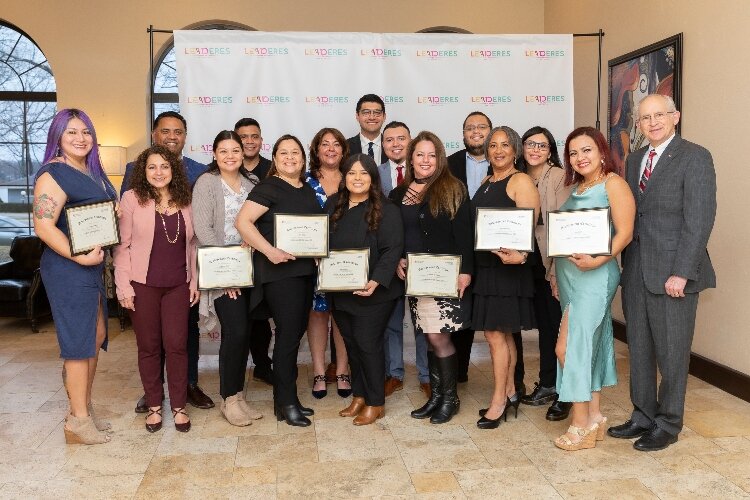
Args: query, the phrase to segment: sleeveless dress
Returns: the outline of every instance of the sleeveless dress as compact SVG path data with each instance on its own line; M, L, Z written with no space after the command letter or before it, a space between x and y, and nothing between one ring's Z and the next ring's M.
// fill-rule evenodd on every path
M96 349L96 324L98 307L101 303L106 330L108 313L106 296L103 279L104 263L94 266L83 266L58 254L46 245L41 258L40 271L50 304L61 352L61 359L84 359L94 357ZM67 220L64 208L72 205L98 202L116 199L116 191L107 178L102 186L84 173L64 163L51 163L41 167L34 180L48 172L65 193L68 198L55 226L68 236ZM101 348L107 349L108 342L106 338Z
M524 264L505 264L494 254L488 251L476 251L475 256L475 277L473 289L473 303L472 324L473 330L498 330L506 332L514 332L536 328L533 310L534 287L532 263L528 261ZM477 208L516 208L516 203L507 195L507 186L513 174L505 179L494 182L487 181L480 186L472 200L472 207L475 213Z
M583 272L566 258L555 257L555 270L563 315L568 311L568 333L564 370L558 362L556 386L560 401L573 402L591 401L591 392L600 391L602 387L615 385L617 381L611 311L611 304L619 284L620 272L616 259L611 260L598 268ZM609 207L605 181L579 195L575 185L569 199L561 206L560 210Z
M322 185L317 178L315 178L309 171L305 173L305 180L313 189L321 208L323 208L328 198ZM325 293L315 291L313 297L313 304L312 309L317 312L328 312L330 309Z

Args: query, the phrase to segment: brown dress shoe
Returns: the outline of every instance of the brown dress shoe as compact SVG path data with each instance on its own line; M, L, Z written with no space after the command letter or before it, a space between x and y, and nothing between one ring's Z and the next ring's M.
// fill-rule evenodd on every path
M330 384L335 383L337 382L336 365L333 363L329 363L325 371L325 375L326 383Z
M379 419L385 416L384 406L369 406L365 405L362 410L357 417L354 417L353 424L357 426L368 425L374 423L378 419Z
M391 395L395 392L403 389L403 381L395 377L388 377L385 383L385 396L387 397Z
M187 402L196 408L205 409L213 408L215 405L211 398L205 394L197 384L193 385L188 385L187 392Z
M429 400L430 396L431 398L431 387L429 382L423 382L425 383L420 383L420 388L421 390Z
M358 415L365 406L365 399L362 397L358 397L354 396L352 400L351 404L346 408L340 411L339 415L343 417L354 417Z

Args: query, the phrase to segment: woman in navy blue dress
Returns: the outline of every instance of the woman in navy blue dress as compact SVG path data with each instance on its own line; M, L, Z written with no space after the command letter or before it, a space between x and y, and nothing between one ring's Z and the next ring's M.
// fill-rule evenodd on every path
M43 165L36 175L33 207L35 232L46 245L40 264L42 278L51 306L62 358L64 359L63 378L70 405L70 412L66 419L64 430L67 443L97 444L109 441L110 424L95 419L91 402L92 386L96 369L99 349L107 347L107 307L103 280L104 252L98 246L86 254L73 257L70 252L65 207L73 205L98 202L117 199L116 192L101 166L94 127L89 118L82 110L64 109L57 113L50 126Z

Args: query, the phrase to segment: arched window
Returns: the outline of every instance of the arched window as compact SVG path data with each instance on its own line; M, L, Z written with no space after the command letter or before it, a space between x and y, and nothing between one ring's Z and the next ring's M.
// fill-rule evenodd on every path
M0 21L0 262L6 260L9 246L15 236L21 234L30 234L33 224L31 218L31 206L33 195L33 178L43 159L48 129L56 110L56 83L49 64L43 52L29 36L13 25Z
M170 37L169 41L165 44L154 68L154 84L152 97L153 109L153 117L164 111L179 111L178 85L174 45L174 40ZM188 26L184 29L209 30L244 30L255 31L255 29L245 25L223 21L211 21Z

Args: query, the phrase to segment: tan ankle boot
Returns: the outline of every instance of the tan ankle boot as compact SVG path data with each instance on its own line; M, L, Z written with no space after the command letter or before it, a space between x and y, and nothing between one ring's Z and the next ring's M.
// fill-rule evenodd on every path
M224 400L221 405L221 412L229 423L235 426L247 426L252 424L252 421L248 415L243 411L238 394L229 397Z
M243 411L250 419L255 420L261 419L263 416L260 412L250 407L244 397L244 393L242 391L236 395L239 399L240 406Z
M351 403L346 409L340 411L339 415L343 417L354 417L358 415L365 406L365 399L362 397L354 396Z
M67 444L84 444L88 445L97 444L102 444L110 441L110 437L107 433L101 432L97 429L91 416L79 417L69 414L66 418L64 429L65 438Z
M358 416L353 419L353 424L358 426L371 424L385 415L384 406L364 406Z
M105 420L98 419L94 412L93 403L89 403L88 408L89 415L90 415L94 422L95 426L99 431L103 431L107 432L112 430L111 423Z

